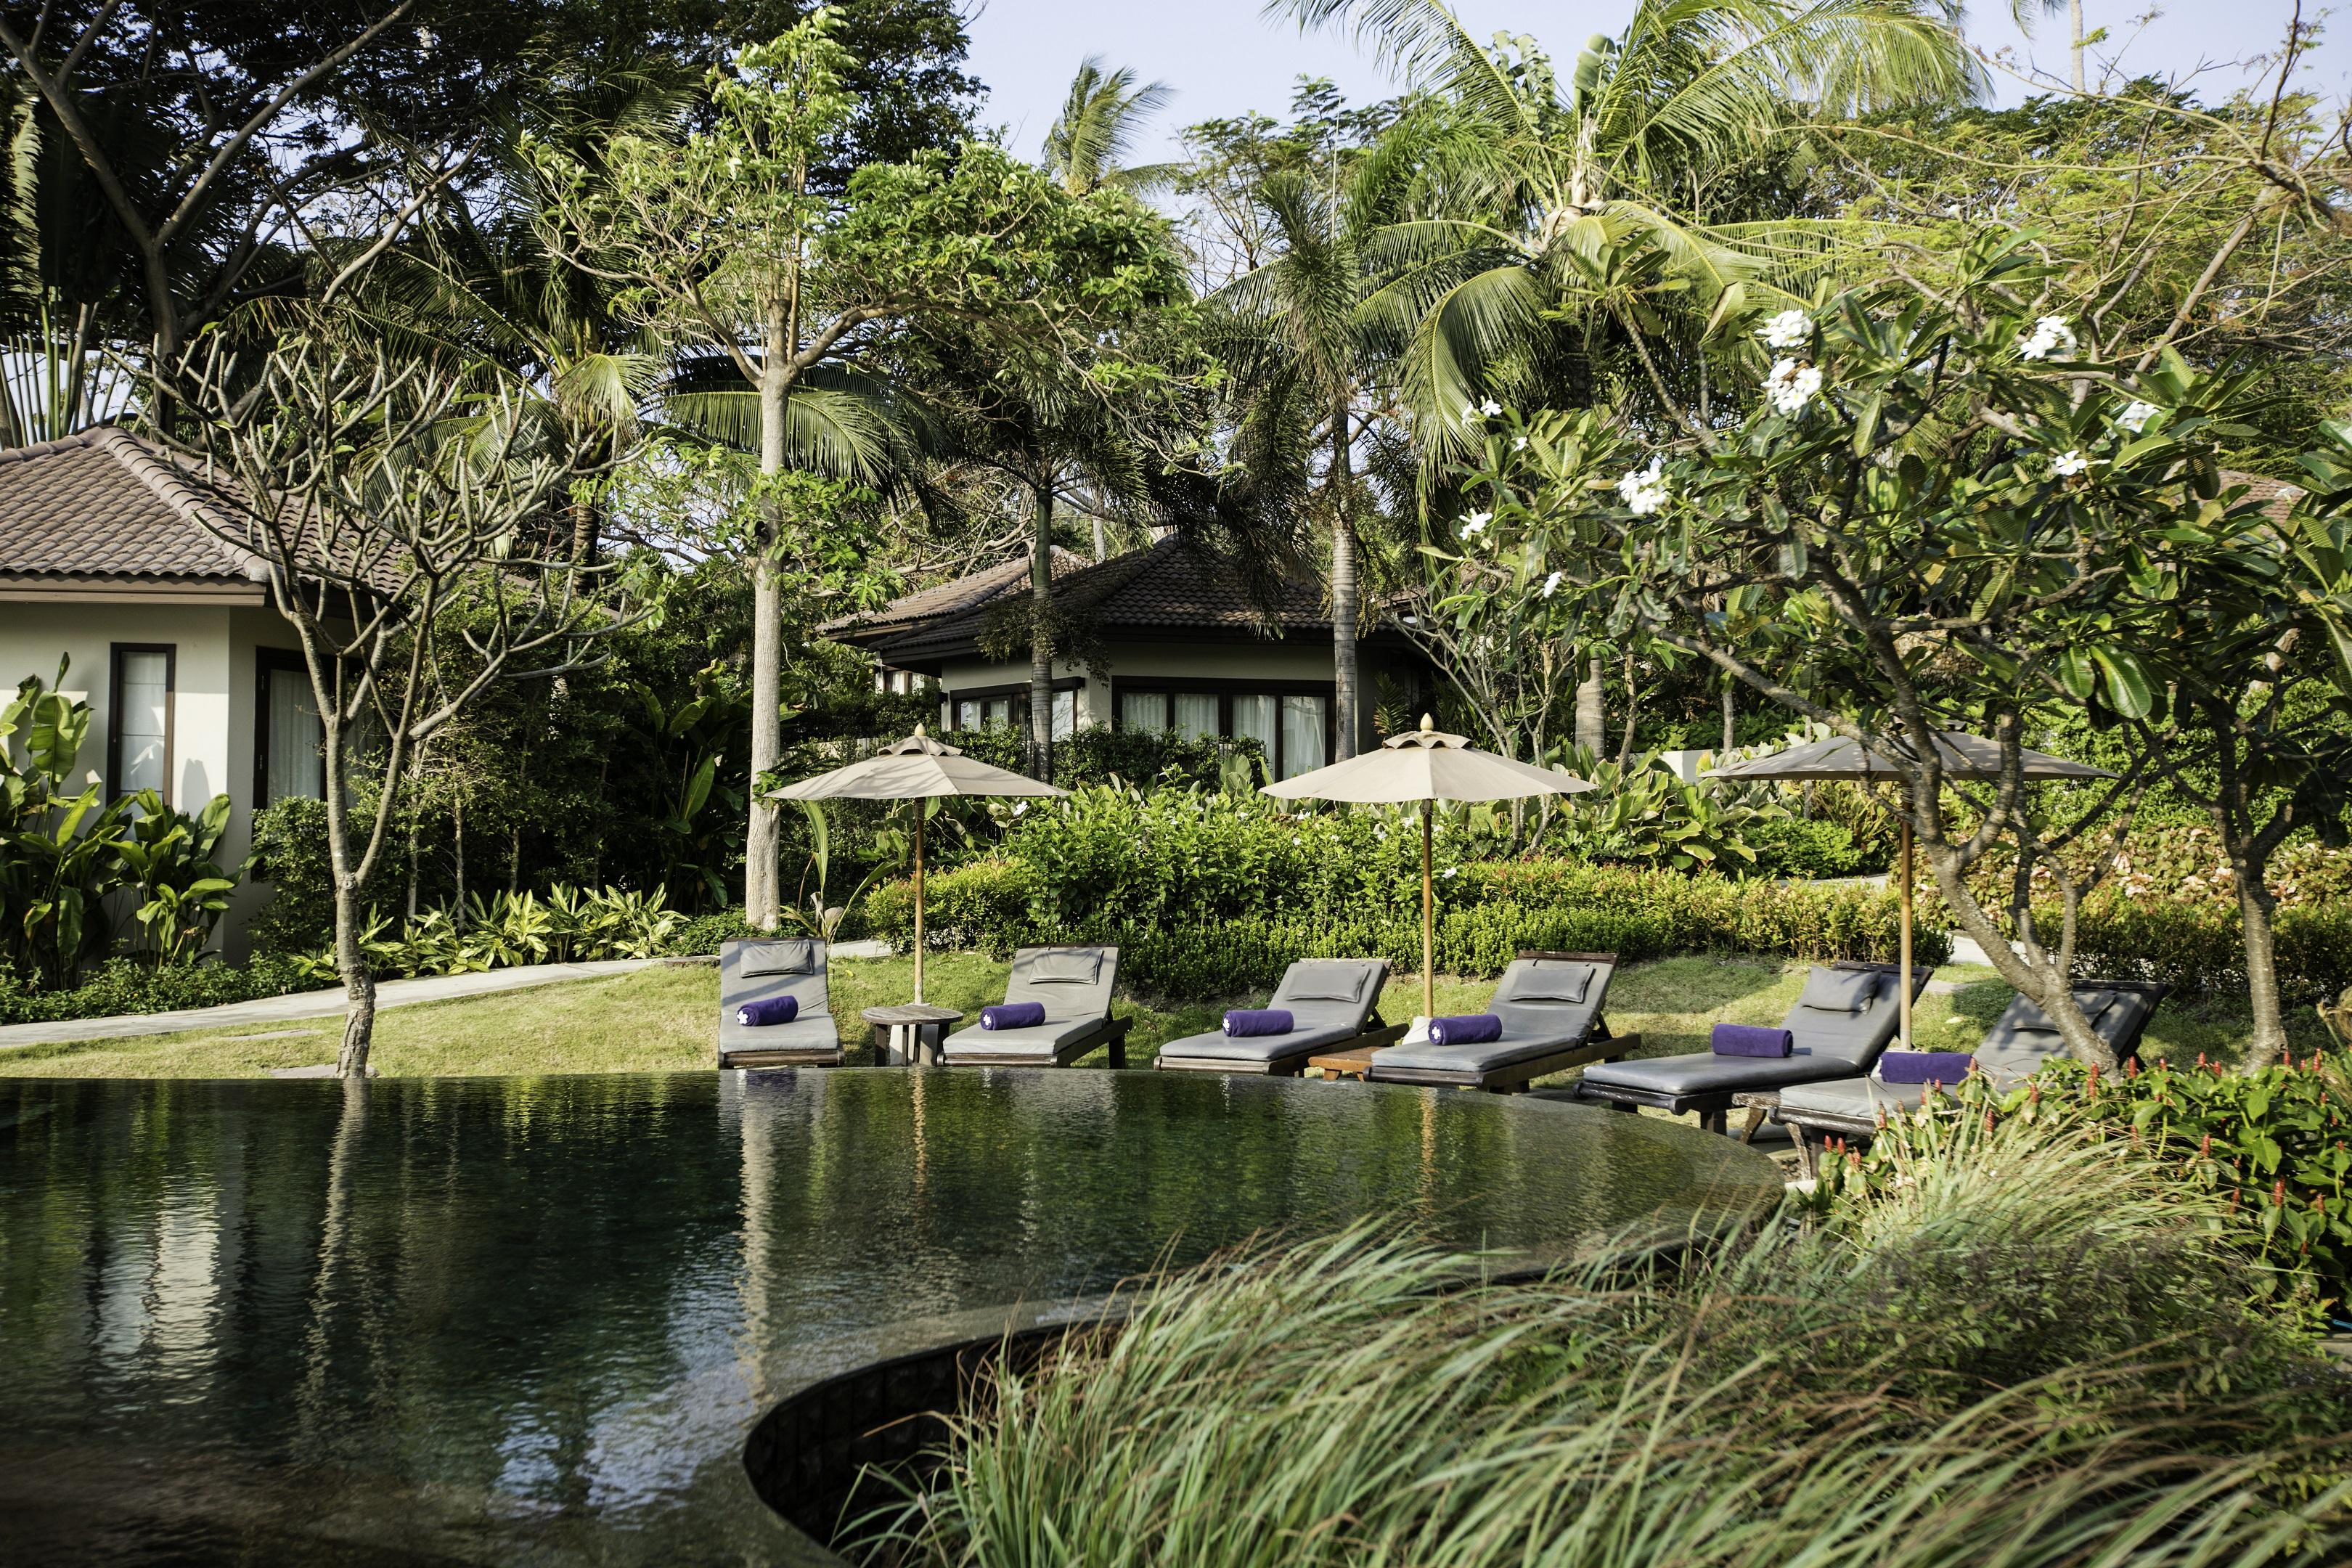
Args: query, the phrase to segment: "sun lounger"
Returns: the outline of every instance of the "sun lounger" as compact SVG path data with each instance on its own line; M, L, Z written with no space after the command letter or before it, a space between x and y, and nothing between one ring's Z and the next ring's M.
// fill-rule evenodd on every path
M1297 1076L1310 1055L1386 1045L1401 1037L1406 1026L1383 1025L1376 1007L1390 968L1387 960L1318 959L1290 964L1266 1006L1292 1013L1295 1026L1288 1034L1236 1037L1214 1031L1170 1041L1160 1049L1156 1065L1161 1068L1256 1075Z
M1735 1096L1818 1081L1850 1079L1869 1071L1898 1030L1899 969L1895 964L1843 961L1811 969L1803 993L1780 1023L1795 1037L1792 1054L1784 1058L1751 1058L1703 1052L1638 1061L1620 1061L1590 1067L1575 1089L1576 1099L1631 1109L1647 1106L1678 1115L1696 1111L1703 1126L1722 1133ZM1915 968L1913 997L1915 1005L1933 971Z
M720 1068L840 1065L845 1058L829 1005L826 942L809 939L761 939L724 942L720 953L720 1003L718 1055ZM788 1023L762 1026L746 1026L737 1022L737 1009L747 1004L788 995L797 1000L797 1016Z
M1108 1044L1111 1067L1125 1067L1125 1042L1133 1019L1112 1017L1110 1012L1118 953L1117 947L1041 947L1019 949L1014 957L1005 995L1007 1004L1035 1003L1045 1007L1045 1022L1030 1027L991 1030L974 1025L947 1037L941 1047L944 1065L1066 1066Z
M1868 1075L1797 1086L1782 1090L1771 1118L1791 1129L1806 1174L1812 1173L1812 1142L1831 1135L1867 1142L1888 1112L1916 1108L1924 1101L1928 1085L1885 1082L1883 1061ZM2015 997L1974 1052L1976 1066L1998 1090L2015 1088L2051 1059L2066 1055L2066 1047L2054 1024L2039 1005L2021 994ZM2071 988L2096 1032L2123 1061L2136 1058L2148 1021L2170 987L2163 984L2109 980L2079 980Z
M1601 1011L1617 961L1614 953L1530 952L1518 955L1498 982L1488 1010L1502 1021L1502 1037L1490 1042L1445 1046L1410 1040L1373 1053L1365 1073L1367 1081L1473 1088L1502 1092L1525 1089L1533 1079L1571 1068L1622 1057L1640 1046L1640 1035L1614 1037Z

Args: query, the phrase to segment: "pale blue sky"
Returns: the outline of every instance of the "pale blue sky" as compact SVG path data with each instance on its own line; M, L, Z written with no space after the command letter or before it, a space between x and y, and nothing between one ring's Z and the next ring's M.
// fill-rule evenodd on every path
M1376 65L1338 33L1300 34L1295 23L1265 19L1259 0L974 0L970 67L992 89L982 121L1009 128L1014 149L1034 155L1080 59L1092 53L1176 89L1176 97L1157 128L1162 140L1137 150L1139 162L1173 155L1172 132L1183 124L1254 109L1285 112L1293 79L1303 73L1329 77L1354 100L1373 100L1395 90ZM2293 0L2169 0L2142 26L2150 0L2085 0L2089 22L2116 35L2094 54L2122 54L2130 71L2184 76L2207 64L2217 68L2199 79L2206 97L2221 96L2248 74L2238 63L2275 50L2294 9ZM1618 31L1630 9L1629 0L1457 0L1456 11L1480 37L1502 30L1533 35L1556 55L1570 55L1591 33ZM2036 66L2063 77L2066 68L2063 16L2042 20L2033 40L2022 38L2010 18L2009 0L1975 0L1968 36L1988 50L2013 49L2018 67ZM2323 48L2306 65L2308 84L2336 95L2347 79L2335 52ZM1999 76L2000 95L2011 102L2030 90L2011 77Z

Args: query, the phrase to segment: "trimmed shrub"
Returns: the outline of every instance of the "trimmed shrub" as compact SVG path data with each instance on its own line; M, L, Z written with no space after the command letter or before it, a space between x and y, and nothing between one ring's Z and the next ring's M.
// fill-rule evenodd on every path
M1852 877L1866 870L1865 857L1847 826L1829 821L1788 818L1757 820L1747 826L1743 836L1757 856L1756 869L1769 875L1797 879Z
M2081 973L2162 981L2190 993L2245 986L2242 924L2234 905L2179 903L2102 894L2086 900L2078 917L2077 968ZM2318 1002L2352 984L2352 905L2283 907L2273 914L2273 942L2282 998L2290 1005ZM2053 907L2042 914L2046 930L2055 930L2059 911Z
M327 837L327 816L324 802L305 797L289 797L276 802L254 816L254 878L268 884L270 895L246 927L256 954L309 953L331 945L334 930L333 885Z

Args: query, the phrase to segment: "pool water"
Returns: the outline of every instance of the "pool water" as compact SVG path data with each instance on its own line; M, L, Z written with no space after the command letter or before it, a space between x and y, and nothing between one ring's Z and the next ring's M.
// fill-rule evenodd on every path
M0 1563L10 1564L792 1563L813 1559L808 1543L759 1503L740 1465L744 1434L780 1396L812 1380L958 1333L990 1332L1161 1263L1186 1264L1240 1239L1391 1214L1435 1239L1544 1258L1643 1221L1678 1233L1705 1213L1745 1208L1778 1193L1770 1162L1728 1140L1585 1108L1469 1093L1140 1072L837 1069L826 1072L338 1081L7 1081L0 1084Z

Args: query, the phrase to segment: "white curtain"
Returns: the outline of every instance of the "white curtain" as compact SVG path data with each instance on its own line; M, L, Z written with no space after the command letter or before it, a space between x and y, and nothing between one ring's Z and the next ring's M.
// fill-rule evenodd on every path
M1155 732L1164 731L1170 727L1168 697L1164 692L1121 692L1120 702L1120 721L1125 730Z
M166 741L170 697L167 656L159 650L120 654L117 687L121 710L113 716L119 748L119 788L125 795L147 788L166 793Z
M323 796L322 727L307 676L298 670L271 670L268 684L268 795L271 801L294 796L319 798Z
M1214 694L1180 693L1174 697L1174 727L1184 739L1194 740L1215 736L1219 731L1219 701Z
M1325 765L1326 711L1328 700L1320 696L1294 695L1282 698L1282 755L1280 776L1286 779Z
M1232 733L1237 738L1246 737L1257 741L1262 748L1269 770L1275 766L1278 755L1277 700L1272 695L1237 695L1233 698Z
M1072 691L1059 691L1053 695L1052 707L1051 735L1057 742L1071 737L1075 731L1076 692Z
M977 700L961 700L958 705L957 729L965 730L978 730L982 725L982 704Z

